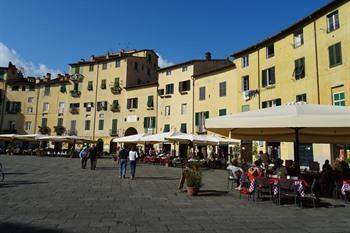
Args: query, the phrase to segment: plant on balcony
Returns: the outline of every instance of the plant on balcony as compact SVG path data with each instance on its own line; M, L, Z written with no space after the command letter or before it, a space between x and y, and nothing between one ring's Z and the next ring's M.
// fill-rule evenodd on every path
M71 90L70 93L72 97L80 97L81 93L79 90Z
M39 128L39 132L42 134L49 134L51 130L49 127L45 126L38 126Z
M54 126L54 131L55 131L57 135L63 135L65 133L66 129L64 126Z

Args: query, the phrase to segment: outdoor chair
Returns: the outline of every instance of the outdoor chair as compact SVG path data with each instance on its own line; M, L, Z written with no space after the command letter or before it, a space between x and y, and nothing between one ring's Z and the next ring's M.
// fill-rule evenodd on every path
M227 178L227 189L228 191L231 183L231 190L233 190L233 184L237 182L237 178L233 175L231 170L227 170L228 173Z
M256 177L255 180L256 185L255 190L255 194L257 195L255 199L256 200L260 198L262 200L265 195L268 195L271 201L272 199L272 190L271 186L267 177Z
M336 199L338 199L342 197L341 188L342 188L342 184L341 184L337 181L334 182L333 197Z
M293 198L294 200L294 204L297 205L297 202L298 194L295 187L294 182L293 180L284 179L280 179L279 183L278 184L278 203L280 206L282 198Z
M242 194L247 195L247 198L249 201L252 196L254 199L254 193L249 193L250 184L251 184L247 176L248 175L242 174L240 181L240 186L241 188L239 192L240 192L240 199L242 198ZM248 193L245 193L246 192Z
M316 202L318 199L318 198L315 193L316 182L316 178L314 178L310 189L310 193L308 193L304 195L303 200L306 199L311 199L313 203L313 207L316 208ZM303 203L302 201L301 203Z

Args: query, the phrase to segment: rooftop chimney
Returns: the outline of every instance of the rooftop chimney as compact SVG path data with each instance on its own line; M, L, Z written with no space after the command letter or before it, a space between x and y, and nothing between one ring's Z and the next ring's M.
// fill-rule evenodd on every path
M211 60L211 53L210 52L206 52L205 55L205 60Z

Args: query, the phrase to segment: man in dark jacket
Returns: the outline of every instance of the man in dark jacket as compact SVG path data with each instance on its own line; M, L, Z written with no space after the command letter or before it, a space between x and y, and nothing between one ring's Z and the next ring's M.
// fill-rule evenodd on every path
M125 144L123 148L119 153L118 161L119 163L119 178L125 178L127 163L127 159L129 154L129 150L128 150L126 145Z
M96 168L97 160L97 156L98 150L95 144L91 149L89 154L91 167L91 170L95 170Z

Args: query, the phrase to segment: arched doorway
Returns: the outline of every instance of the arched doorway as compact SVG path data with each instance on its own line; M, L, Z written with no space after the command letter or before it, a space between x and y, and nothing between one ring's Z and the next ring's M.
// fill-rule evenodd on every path
M135 128L131 127L129 128L125 131L124 136L127 136L134 135L138 134L137 130Z
M110 154L114 154L116 151L118 143L117 142L113 142L113 139L110 140L110 145L109 152Z

